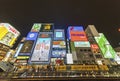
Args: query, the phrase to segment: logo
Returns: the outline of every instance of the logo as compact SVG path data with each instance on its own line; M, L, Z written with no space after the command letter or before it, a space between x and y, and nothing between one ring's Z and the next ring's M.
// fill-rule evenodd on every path
M32 34L29 35L30 38L32 38L36 35L32 33Z
M38 33L34 32L29 32L27 36L26 40L36 40L36 39L38 35Z

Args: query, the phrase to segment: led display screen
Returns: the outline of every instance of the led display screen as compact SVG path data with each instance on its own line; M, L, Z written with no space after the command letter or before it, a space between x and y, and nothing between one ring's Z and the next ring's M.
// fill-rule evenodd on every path
M44 62L48 62L49 61L50 51L51 42L51 38L38 38L36 44L34 51L31 58L31 61L36 62L40 62L38 63Z
M21 50L20 51L19 55L30 55L34 42L35 41L25 41L23 46Z
M42 23L41 30L41 32L49 31L49 32L53 30L53 24L51 23Z
M99 46L101 50L103 55L104 55L105 58L114 58L116 54L112 47L107 40L103 34L103 33L98 34L101 35L99 37L95 37L95 39Z
M35 23L32 28L31 31L32 32L39 32L41 28L41 24L39 23Z
M12 46L15 42L17 38L20 34L21 33L17 31L14 27L7 23L0 23L0 43L2 43L8 46L12 47Z
M56 32L56 37L63 37L63 33L61 32Z
M29 32L27 36L26 40L36 40L38 35L38 33L34 32Z
M64 30L62 29L55 29L54 32L54 40L65 40Z
M87 41L78 41L74 42L75 47L90 47L90 43Z

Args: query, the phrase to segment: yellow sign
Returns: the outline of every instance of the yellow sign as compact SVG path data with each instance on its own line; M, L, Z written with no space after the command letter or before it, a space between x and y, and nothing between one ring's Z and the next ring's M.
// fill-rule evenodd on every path
M20 34L20 32L18 31L12 26L8 23L0 23L0 43L4 44L10 47L12 47L12 46L15 42L15 41Z
M97 65L72 65L71 68L71 70L98 70L98 69Z
M8 31L7 28L3 27L5 26L0 26L0 40L6 35Z
M59 71L66 71L66 66L55 66L56 70Z
M10 46L12 46L15 42L16 38L13 38L10 42Z
M50 30L50 25L46 25L44 29L46 30Z
M30 57L28 56L18 56L17 59L28 59Z
M102 70L107 70L108 72L109 68L106 66L108 65L99 65L99 69Z

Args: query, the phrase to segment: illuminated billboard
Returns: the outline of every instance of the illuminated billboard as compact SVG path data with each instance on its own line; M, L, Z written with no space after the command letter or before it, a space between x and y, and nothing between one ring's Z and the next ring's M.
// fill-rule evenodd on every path
M68 30L73 31L84 31L83 26L70 26L69 25Z
M99 33L100 36L99 37L95 37L96 42L97 42L101 50L103 55L104 55L105 58L115 58L116 53L115 52L111 45L109 43L106 38L103 34L104 33Z
M24 45L23 45L21 50L20 51L19 55L25 55L23 56L30 55L31 54L32 46L33 48L34 41L29 40L28 42L28 40L24 42Z
M99 37L95 37L96 42L101 43L105 42L103 43L105 44L110 44L106 38L103 33L99 33Z
M48 63L50 58L50 50L51 42L51 38L38 38L36 44L36 45L31 58L31 62L36 63Z
M54 40L65 40L64 30L62 29L55 29L54 32Z
M17 38L20 34L21 33L14 28L14 27L7 23L0 23L0 43L4 44L8 46L12 47L12 46L15 42Z
M23 60L19 59L21 60L17 59L16 62L19 63L27 63L27 60L25 59L21 59Z
M52 52L52 56L51 57L59 58L66 57L66 50L53 50Z
M17 59L29 59L29 56L18 56Z
M67 61L67 64L73 64L73 55L71 54L67 54L67 59L66 57Z
M96 44L91 44L91 48L94 49L99 49L98 45Z
M83 26L69 26L67 32L67 36L69 40L71 39L70 35L70 31L78 31L83 32L84 31Z
M85 32L73 31L70 32L71 41L88 41L86 36Z
M50 31L48 32L53 31L53 27L54 29L53 25L55 24L51 23L42 23L41 28L41 30L39 31L43 32Z
M66 48L66 44L65 41L53 41L53 48Z
M75 47L90 47L90 43L87 41L75 41L74 43Z
M32 32L39 32L41 28L41 24L39 23L35 23L32 28L31 31Z
M94 54L100 53L100 50L97 44L91 44L91 49Z
M26 40L36 40L38 35L38 33L34 32L29 32L27 36Z
M116 53L112 47L111 45L106 45L107 50L106 51L105 55L103 56L106 58L115 58Z

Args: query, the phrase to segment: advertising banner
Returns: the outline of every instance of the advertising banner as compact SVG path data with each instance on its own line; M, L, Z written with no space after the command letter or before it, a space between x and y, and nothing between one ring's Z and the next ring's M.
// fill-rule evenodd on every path
M104 35L103 33L99 33L99 37L95 37L96 42L100 43L109 44L110 44L107 39Z
M54 24L52 23L42 23L41 30L41 32L45 32L49 31L49 32L53 31L54 26L53 28Z
M53 41L53 48L66 48L66 44L65 41Z
M90 43L87 41L75 41L74 43L75 47L90 47Z
M28 40L24 42L24 46L23 44L21 51L20 49L20 52L18 56L20 55L27 56L25 55L30 55L31 53L32 48L34 43L34 41L29 40L28 42Z
M67 54L67 64L73 64L73 55L71 54Z
M67 30L67 36L69 40L71 39L70 34L71 31L78 31L83 32L84 31L83 26L69 26Z
M31 31L32 32L39 32L41 28L41 23L35 23L32 28Z
M12 47L12 46L15 42L17 38L20 34L20 32L18 31L12 26L8 23L0 23L0 43L2 43L8 46Z
M51 39L52 38L38 38L36 44L36 45L31 58L31 61L34 62L42 63L47 62L49 61L50 53Z
M58 58L66 57L66 50L52 50L52 57L57 57L55 58L59 57Z
M19 63L27 63L27 60L26 59L22 60L18 60L17 58L16 62Z
M65 40L65 36L64 31L63 29L55 29L54 32L54 40Z
M54 65L64 65L65 60L63 59L65 58L51 58L51 64Z
M38 33L34 32L29 32L27 36L26 40L36 40L38 35Z
M17 59L29 59L29 56L18 56Z
M115 52L114 50L108 41L103 34L103 33L98 34L101 35L99 37L95 37L95 39L99 46L101 50L103 55L104 55L105 58L115 58L116 53Z
M115 58L116 53L112 47L111 45L106 45L106 50L104 56L106 58Z
M73 31L70 32L71 41L88 41L86 36L85 32Z
M40 32L38 37L41 38L52 38L53 36L53 32Z

